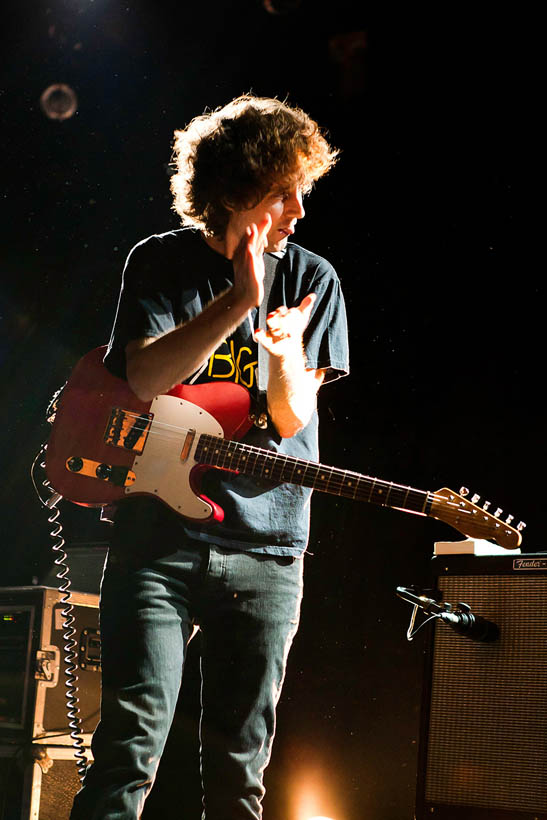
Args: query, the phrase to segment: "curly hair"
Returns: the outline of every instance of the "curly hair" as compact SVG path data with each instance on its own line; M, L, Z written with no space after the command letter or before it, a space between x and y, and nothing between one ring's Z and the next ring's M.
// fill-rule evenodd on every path
M328 144L317 123L302 110L275 99L258 97L248 94L239 97L223 107L193 119L185 129L175 131L173 162L176 172L171 178L171 190L174 198L173 207L185 225L196 227L211 236L223 237L231 210L245 210L255 207L276 184L299 184L305 194L335 163L339 152Z

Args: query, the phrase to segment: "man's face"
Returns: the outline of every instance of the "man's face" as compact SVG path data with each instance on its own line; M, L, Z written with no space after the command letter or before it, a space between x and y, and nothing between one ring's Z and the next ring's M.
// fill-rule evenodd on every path
M268 234L267 251L279 251L284 249L290 236L294 233L297 221L303 217L305 213L302 202L302 194L300 186L293 184L286 187L282 185L277 186L252 209L231 212L227 230L238 242L244 234L248 225L261 223L268 213L271 218L272 224Z

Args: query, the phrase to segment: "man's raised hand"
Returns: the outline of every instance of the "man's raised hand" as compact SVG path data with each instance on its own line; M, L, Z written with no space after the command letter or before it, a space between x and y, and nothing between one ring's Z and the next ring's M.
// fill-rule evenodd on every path
M268 314L266 321L266 329L258 329L255 333L255 339L273 356L280 357L302 352L303 338L303 333L308 324L316 297L316 293L306 295L299 306L289 309L285 305Z
M249 309L260 306L264 296L263 282L264 278L264 264L263 257L268 241L268 234L272 223L270 215L266 214L264 220L257 225L253 223L247 227L237 246L232 259L234 271L234 285L233 290L235 297L249 303Z

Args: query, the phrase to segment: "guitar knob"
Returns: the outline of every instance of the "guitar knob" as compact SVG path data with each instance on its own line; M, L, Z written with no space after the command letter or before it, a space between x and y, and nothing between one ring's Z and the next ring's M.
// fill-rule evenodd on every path
M491 505L491 502L489 501L485 501L483 505L483 509L486 511L488 510Z
M517 526L517 529L520 533L526 526L526 525L522 520Z
M475 493L472 497L471 500L471 501L473 504L477 504L480 499L480 495L479 495Z
M506 523L508 524L512 524L511 523L514 518L514 516L509 514L506 519Z
M463 486L462 486L459 491L459 494L463 497L465 497L469 495L469 489Z
M72 472L80 472L84 465L83 459L79 457L71 457L67 462L68 469Z
M498 519L501 515L503 511L502 508L500 508L498 507L495 512L494 515Z
M108 480L112 473L112 468L110 465L102 463L97 466L95 471L98 478L104 480Z

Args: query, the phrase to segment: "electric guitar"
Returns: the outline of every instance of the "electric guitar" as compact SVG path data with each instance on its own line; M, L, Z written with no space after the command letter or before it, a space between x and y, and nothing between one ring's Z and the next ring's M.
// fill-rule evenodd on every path
M200 478L205 469L216 468L250 475L280 483L301 485L332 494L439 519L469 537L489 539L508 549L517 547L521 541L521 532L466 498L464 489L459 495L446 487L435 492L424 491L245 444L239 440L251 426L249 394L245 388L232 382L180 385L148 402L139 401L124 380L112 376L102 363L106 348L102 347L90 352L77 363L56 404L52 430L46 453L46 471L51 486L68 501L85 506L104 506L128 496L141 494L155 496L176 512L189 519L204 522L222 521L223 510L200 491Z

